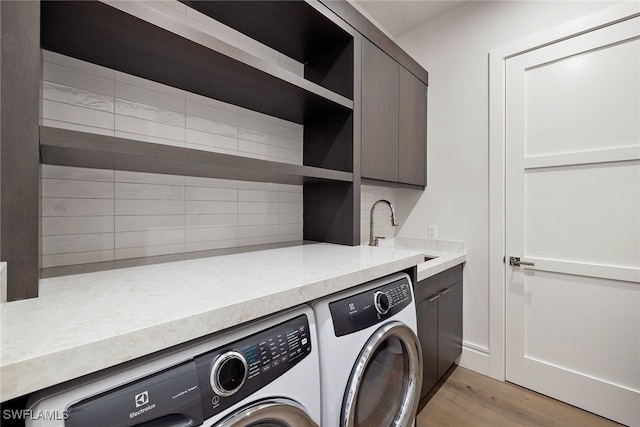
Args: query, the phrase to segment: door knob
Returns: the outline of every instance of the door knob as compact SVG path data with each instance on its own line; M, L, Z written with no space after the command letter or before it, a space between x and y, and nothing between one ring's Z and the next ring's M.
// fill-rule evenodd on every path
M536 265L532 262L527 262L521 261L520 257L509 256L509 264L512 266L516 266L518 267L522 265L527 266L532 266Z

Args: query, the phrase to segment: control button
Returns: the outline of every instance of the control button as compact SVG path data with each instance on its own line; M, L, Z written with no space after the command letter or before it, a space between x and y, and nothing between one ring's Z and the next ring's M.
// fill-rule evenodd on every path
M389 298L384 292L380 291L376 291L374 294L374 305L378 313L382 315L386 314L390 310L391 304Z
M214 396L212 399L212 403L215 407L216 406L219 404L220 398L219 396Z
M282 361L280 362L286 362L288 360L288 356L287 355L283 355L285 356L282 356L280 360Z
M309 340L305 337L306 338L302 338L301 343L301 345L306 345L308 341Z
M270 365L266 365L262 367L262 371L264 372L268 372L266 371L270 370L271 366Z

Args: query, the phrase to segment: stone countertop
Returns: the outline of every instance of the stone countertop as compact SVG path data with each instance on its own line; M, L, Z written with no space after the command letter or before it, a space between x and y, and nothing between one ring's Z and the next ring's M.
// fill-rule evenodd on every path
M292 247L60 277L40 280L39 298L0 304L0 370L1 386L0 401L4 401L143 356L295 306L419 264L423 258L422 253L392 248L353 247L320 243Z

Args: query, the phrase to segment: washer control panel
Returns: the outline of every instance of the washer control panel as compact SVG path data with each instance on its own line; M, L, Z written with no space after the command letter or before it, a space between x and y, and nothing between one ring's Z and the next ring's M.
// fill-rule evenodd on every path
M375 288L329 303L329 307L336 337L342 336L362 330L381 322L401 311L412 302L411 282L408 276L404 275L395 280L381 285Z
M202 386L200 391L204 418L207 419L214 416L268 384L286 372L306 357L311 351L311 340L308 320L305 314L201 356L195 359L199 380Z

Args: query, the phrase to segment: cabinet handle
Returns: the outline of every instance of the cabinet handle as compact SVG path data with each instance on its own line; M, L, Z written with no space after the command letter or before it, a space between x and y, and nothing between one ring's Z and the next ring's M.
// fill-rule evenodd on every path
M439 295L443 295L449 292L451 288L448 288L444 290L439 293Z
M439 298L441 294L437 294L428 299L428 302L431 302Z

